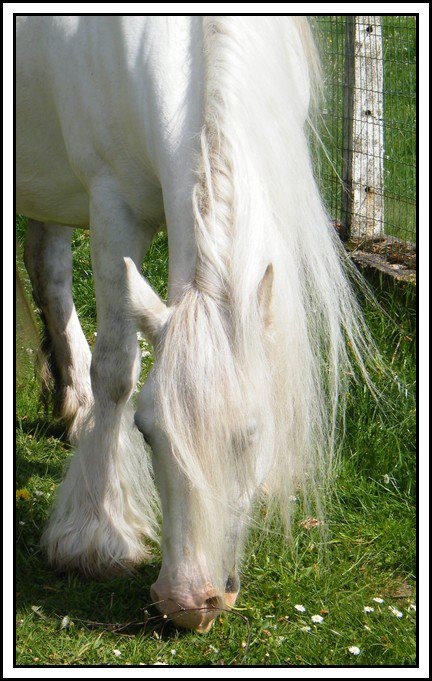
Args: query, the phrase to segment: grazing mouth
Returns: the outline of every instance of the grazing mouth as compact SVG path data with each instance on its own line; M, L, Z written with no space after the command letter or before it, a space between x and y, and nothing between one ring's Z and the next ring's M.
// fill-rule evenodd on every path
M152 586L151 590L151 595L158 610L176 626L192 629L199 633L207 633L210 629L217 616L233 607L237 598L239 583L238 579L233 578L229 578L226 583L226 589L223 596L214 591L203 603L202 607L182 607L181 604L168 597L164 600L160 600L157 593Z

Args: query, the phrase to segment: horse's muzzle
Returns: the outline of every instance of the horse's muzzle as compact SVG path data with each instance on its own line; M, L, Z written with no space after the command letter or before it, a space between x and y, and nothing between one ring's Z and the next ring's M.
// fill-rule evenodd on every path
M228 592L221 596L215 589L209 588L202 593L188 596L183 595L180 599L176 594L163 593L158 591L157 583L151 587L150 594L153 602L160 612L171 622L176 626L191 629L201 633L207 633L210 629L216 617L223 611L228 609L234 605L238 592Z

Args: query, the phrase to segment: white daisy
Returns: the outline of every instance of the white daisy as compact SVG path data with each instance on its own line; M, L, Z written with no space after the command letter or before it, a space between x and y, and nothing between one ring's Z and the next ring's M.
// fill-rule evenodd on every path
M392 614L398 618L402 618L403 617L403 613L395 608L396 607L390 606L389 605L389 609L392 613Z
M311 618L311 620L315 623L322 623L324 619L321 615L313 615Z
M297 611L301 612L305 612L306 610L305 606L304 606L300 604L298 604L294 605L294 607Z
M355 655L359 655L361 651L359 647L355 646L350 646L348 649L351 654Z

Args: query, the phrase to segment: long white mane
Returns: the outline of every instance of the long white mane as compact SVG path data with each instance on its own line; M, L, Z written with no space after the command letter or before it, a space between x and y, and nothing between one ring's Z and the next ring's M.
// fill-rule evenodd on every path
M212 550L217 561L229 527L233 500L244 492L246 508L254 496L258 484L268 500L276 503L287 528L290 520L290 496L313 491L318 507L331 472L338 434L338 410L351 369L349 356L354 357L364 369L362 357L368 355L369 338L345 272L351 267L325 213L313 175L308 145L307 114L317 72L313 43L305 17L203 17L205 69L204 123L194 203L195 230L198 253L195 280L175 305L155 371L158 414L172 444L175 457L191 484L191 495L198 497L191 523L196 539ZM270 262L274 275L268 323L259 310L259 284ZM257 423L256 433L248 440L251 420Z

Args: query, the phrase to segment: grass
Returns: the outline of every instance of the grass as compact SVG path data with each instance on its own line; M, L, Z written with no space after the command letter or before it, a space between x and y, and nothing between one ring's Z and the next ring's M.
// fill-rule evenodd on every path
M62 423L54 422L38 403L39 388L30 363L25 364L16 389L16 547L17 665L295 665L382 665L399 666L416 664L416 614L410 605L415 602L415 317L413 301L408 291L405 301L382 290L379 301L394 322L370 305L364 310L381 350L400 380L399 386L383 376L377 378L378 388L386 393L388 404L381 410L361 385L354 385L348 399L347 428L336 492L326 520L330 532L327 552L322 551L318 529L302 529L295 521L294 550L283 543L277 525L264 537L257 531L251 536L242 573L242 588L235 612L221 616L207 636L173 629L149 607L149 588L157 575L161 559L157 549L152 563L142 566L134 577L103 582L85 581L75 574L57 575L48 566L37 544L71 447L65 441ZM87 234L77 232L74 241L74 294L86 336L93 344L96 322ZM163 295L166 287L167 245L165 234L158 234L145 261L144 272L154 287ZM17 220L18 240L23 238L25 220ZM143 379L152 362L152 355L143 359ZM22 338L18 340L20 356L29 358ZM355 645L362 651L356 656L348 649ZM313 623L311 616L321 615L323 622ZM388 607L396 608L403 616L399 618ZM295 604L305 606L305 612L297 611ZM375 609L368 614L363 610L367 605ZM384 599L382 604L373 601L376 596Z

